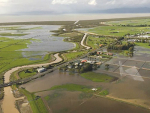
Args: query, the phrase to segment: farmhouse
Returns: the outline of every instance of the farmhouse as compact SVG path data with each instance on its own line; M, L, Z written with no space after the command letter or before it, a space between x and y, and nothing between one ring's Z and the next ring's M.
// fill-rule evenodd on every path
M107 55L112 56L113 56L113 53L107 53Z
M83 63L87 62L87 60L82 60L81 63Z
M98 56L99 55L104 53L101 51L97 51Z
M99 47L103 47L103 44L100 44Z

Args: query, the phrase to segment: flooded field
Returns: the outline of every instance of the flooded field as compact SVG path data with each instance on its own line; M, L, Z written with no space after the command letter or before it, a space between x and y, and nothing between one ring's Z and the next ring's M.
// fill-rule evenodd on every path
M47 102L47 103L50 107L51 111L54 113L99 113L97 112L104 113L139 113L147 113L150 111L140 108L136 108L138 107L133 106L123 103L118 102L104 98L98 97L91 95L86 95L87 96L83 98L83 97L81 96L86 94L79 92L59 91L51 91L47 92L37 93L37 95L44 97L48 95L51 98L45 98ZM58 95L56 96L54 98L54 95Z
M67 73L63 72L56 71L54 72L53 72L41 78L37 79L34 81L21 86L21 87L25 87L28 91L33 92L35 92L43 90L49 89L54 86L56 85L60 85L68 83L79 84L81 85L94 86L102 85L99 83L95 83L89 80L87 80L77 74L70 74L66 72Z
M0 30L0 34L6 33L5 34L6 36L4 37L19 39L33 39L33 41L31 41L31 44L28 44L27 48L20 50L22 51L22 55L25 57L40 55L44 55L48 53L48 52L61 51L68 50L73 48L76 46L72 43L64 42L63 39L64 39L63 37L59 37L53 36L54 33L49 31L60 29L59 28L62 26L54 25L21 25L17 26L1 26ZM9 36L11 33L11 35L16 34L25 34L27 35L21 36ZM23 43L18 43L21 44ZM18 46L17 44L16 47ZM7 35L8 33L8 37Z
M124 55L123 59L119 54L117 57L113 58L105 63L101 65L99 69L94 72L99 73L103 73L107 74L111 76L114 76L119 78L120 79L116 81L111 83L107 83L93 82L82 77L78 74L70 74L66 72L63 72L55 71L43 77L44 78L37 79L31 82L21 86L21 87L25 87L25 89L31 92L39 92L35 94L38 95L42 97L46 102L46 103L49 107L50 111L54 113L92 113L90 112L97 113L97 112L106 113L149 113L150 111L146 109L139 107L133 106L136 105L140 105L150 109L150 91L148 87L150 84L150 79L149 72L150 74L149 66L149 62L150 60L146 60L150 54L147 53L147 56L143 56L140 52L136 52L141 48L136 46L135 51L136 51L134 57L130 58L131 57L125 57ZM96 95L75 91L55 90L44 91L42 90L47 90L54 86L58 85L62 85L65 84L76 84L88 86L93 87L102 87L102 89L105 89L109 91L109 95L106 96L106 98L102 98ZM110 65L108 69L106 70L104 65L108 63ZM140 77L140 79L135 78L132 74L134 74L139 77ZM121 71L125 72L126 74L122 76L122 72ZM120 65L119 61L120 62L122 63L121 67L120 69ZM128 103L122 103L122 101L126 102ZM115 101L115 100L119 100L120 101ZM140 49L143 50L143 48ZM126 104L129 103L131 104Z
M25 88L29 92L35 93L35 95L40 96L47 108L48 108L49 112L58 113L99 113L97 112L106 113L150 113L150 103L150 91L148 87L150 84L150 75L149 77L150 69L150 54L149 50L141 47L135 46L134 56L132 57L123 56L122 54L113 52L114 53L114 57L100 66L100 68L93 72L108 74L108 75L118 77L118 80L111 82L93 82L80 76L81 75L76 73L72 74L68 72L61 72L57 70L42 77L20 86ZM22 55L25 57L30 57L29 60L36 60L43 59L45 55L49 52L58 51L68 50L74 48L75 46L74 44L63 41L64 37L55 37L51 31L52 30L56 30L61 26L38 26L32 25L30 26L14 26L18 28L13 28L13 30L4 29L2 28L0 32L3 33L7 33L16 34L14 33L23 34L27 34L23 36L8 36L6 37L13 38L29 39L33 38L32 42L26 46L28 47L18 51L22 51ZM82 85L90 87L90 89L99 87L103 90L109 91L107 96L100 96L100 94L86 92L76 91L69 91L60 89L56 90L49 90L54 86L61 85L66 84L75 84ZM31 56L41 55L41 57L31 57ZM109 68L106 69L106 64L109 64ZM98 57L97 61L101 61ZM138 78L134 77L137 76Z
M71 83L76 84L84 85L92 87L102 87L103 89L107 89L109 92L109 96L113 96L112 97L124 99L130 102L134 103L138 103L142 105L149 106L150 104L150 99L149 95L150 91L148 91L146 87L150 85L150 79L144 79L144 82L136 81L135 81L129 77L128 76L121 79L117 82L111 83L99 83L90 81L83 78L79 75L77 74L71 75L68 73L63 73L56 71L54 72L49 74L42 78L38 79L34 81L21 86L21 87L25 87L28 91L33 92L35 92L49 89L54 86L58 85L67 84ZM99 111L103 113L110 113L111 110L114 113L127 113L125 112L131 113L135 112L136 113L148 113L149 111L139 107L135 107L134 105L130 105L105 98L98 97L93 95L90 95L86 93L74 91L74 92L62 90L55 90L51 91L45 91L37 93L35 94L43 97L46 101L50 109L55 113L77 113L75 112L84 113L91 113L92 110L95 113ZM121 75L114 74L110 72L111 73L108 72L107 74L115 76L117 75L118 77Z

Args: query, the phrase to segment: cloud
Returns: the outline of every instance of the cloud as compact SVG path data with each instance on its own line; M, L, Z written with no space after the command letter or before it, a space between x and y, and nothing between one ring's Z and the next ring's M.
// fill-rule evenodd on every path
M112 0L106 3L107 4L112 4L112 5L116 3L116 0Z
M96 0L91 0L87 3L90 5L97 5L97 4Z
M0 14L15 14L19 13L20 14L24 14L24 12L40 12L52 12L53 14L64 13L64 14L71 13L81 13L88 12L86 13L97 11L97 12L101 10L116 8L121 8L119 7L128 8L146 7L150 7L150 0L0 0Z
M53 0L52 3L53 4L73 4L78 2L75 0Z

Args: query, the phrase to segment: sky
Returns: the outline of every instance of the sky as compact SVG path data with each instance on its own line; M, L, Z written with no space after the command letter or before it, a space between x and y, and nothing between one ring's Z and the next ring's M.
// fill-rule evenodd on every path
M20 14L33 14L31 13L38 14L43 13L54 14L58 14L77 13L86 13L91 12L108 9L119 8L123 7L128 8L128 7L132 8L143 7L150 7L150 0L0 0L0 15Z

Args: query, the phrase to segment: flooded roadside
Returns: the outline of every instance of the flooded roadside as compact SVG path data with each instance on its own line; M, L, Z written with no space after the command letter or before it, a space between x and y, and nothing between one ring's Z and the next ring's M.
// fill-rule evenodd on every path
M121 77L119 73L120 72L118 66L112 65L110 65L110 69L106 73L105 68L103 64L101 68L94 72L100 73L104 73L115 76L119 77L119 80L115 82L111 83L103 83L93 82L89 80L85 79L78 74L70 74L66 72L63 72L55 71L49 74L42 78L26 84L21 86L26 88L28 91L33 92L47 90L54 86L58 85L69 84L76 84L89 86L94 87L99 87L99 86L109 91L109 96L105 96L109 98L94 97L94 98L87 99L86 101L78 99L80 94L77 96L75 96L74 92L70 92L64 93L61 89L60 92L51 92L53 91L45 92L41 92L36 94L42 96L42 98L49 96L51 100L47 100L47 102L50 108L54 111L58 113L63 113L65 110L65 113L89 113L94 112L96 113L100 111L103 113L111 113L109 112L116 113L149 113L150 99L149 94L150 96L150 90L149 92L148 87L150 84L150 79L145 78L143 77L143 81L139 81L134 79L130 76L127 76ZM145 59L149 59L149 54L147 53L148 56L144 56L141 54L137 54L141 51L135 53L135 56L131 58L125 56L122 59L120 54L116 57L106 63L110 63L118 65L119 61L123 61L121 62L128 67L124 68L122 69L126 70L135 66L141 69L143 65L145 69L146 68L149 68L149 62L145 62ZM138 72L142 75L140 76L146 76L150 77L149 75L149 71L142 71L142 69ZM135 47L135 51L139 50L140 47ZM51 95L55 95L55 93L57 98L56 98ZM145 109L139 106L142 106L148 109ZM112 72L118 72L118 74L114 73ZM120 101L122 102L117 102ZM129 103L131 104L126 104ZM140 107L135 107L138 106Z
M13 96L12 89L11 87L5 87L4 90L4 98L2 102L2 109L4 113L18 113L20 112L16 109L15 105L15 101L17 99ZM56 60L50 63L42 64L29 65L20 67L17 67L10 70L4 74L5 79L5 83L7 83L11 80L9 80L11 73L12 73L17 70L21 68L32 67L42 66L47 65L54 63L56 63L61 61L63 60L59 57L58 53L54 55L56 58Z

